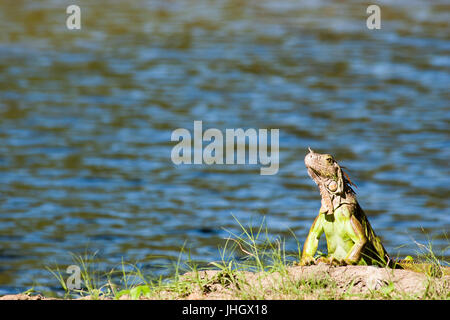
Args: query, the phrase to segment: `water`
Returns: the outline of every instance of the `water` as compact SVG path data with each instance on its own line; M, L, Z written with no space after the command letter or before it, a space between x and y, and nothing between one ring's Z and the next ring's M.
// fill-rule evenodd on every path
M448 260L449 200L449 113L450 48L448 15L450 8L446 1L410 1L382 2L382 30L373 31L366 28L366 7L358 1L277 1L273 0L235 1L77 1L82 10L82 31L70 31L65 28L66 4L60 1L4 1L0 3L0 294L20 292L31 288L62 289L44 266L71 264L70 253L97 252L106 270L124 261L141 261L147 269L174 260L185 242L194 260L207 262L220 259L218 248L229 234L224 228L238 233L239 227L232 214L243 224L259 224L264 217L271 236L285 238L288 251L298 250L292 231L302 243L321 204L318 190L306 172L303 161L308 145L318 152L331 153L346 168L357 187L358 199L391 255L415 254L419 244L432 240L434 250ZM280 128L280 170L276 176L260 176L259 166L175 165L170 160L172 130L179 128L193 129L193 120L202 120L204 128Z

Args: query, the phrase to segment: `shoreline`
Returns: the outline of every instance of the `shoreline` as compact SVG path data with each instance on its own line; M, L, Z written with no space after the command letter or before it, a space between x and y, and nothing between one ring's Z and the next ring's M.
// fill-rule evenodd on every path
M280 271L270 272L261 272L218 270L209 270L190 272L183 274L169 285L151 289L145 294L136 297L139 299L158 300L288 300L316 300L393 299L450 299L450 268L446 267L441 277L432 277L423 273L407 270L390 269L371 266L332 266L321 263L317 265L307 266L290 266ZM40 295L14 294L1 296L0 300L110 300L114 299L121 300L133 299L132 294L124 294L115 298L103 296L96 297L86 296L75 299L53 298Z

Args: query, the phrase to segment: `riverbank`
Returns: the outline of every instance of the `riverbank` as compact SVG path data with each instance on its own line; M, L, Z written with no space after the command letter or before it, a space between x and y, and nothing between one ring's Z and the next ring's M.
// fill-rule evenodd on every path
M163 299L212 300L219 299L223 300L248 299L266 300L273 299L330 299L334 300L365 299L450 299L450 275L447 267L442 277L433 277L423 273L406 270L397 270L367 266L331 266L323 264L308 266L291 266L277 272L256 272L225 270L211 270L190 272L180 276L177 280L157 286L138 286L126 292L112 296L101 295L97 296L88 295L77 299ZM37 300L56 299L37 295L18 294L1 296L0 300Z

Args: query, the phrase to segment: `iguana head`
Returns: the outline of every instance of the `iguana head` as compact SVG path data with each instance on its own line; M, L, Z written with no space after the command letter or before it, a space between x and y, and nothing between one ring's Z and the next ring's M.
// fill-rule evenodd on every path
M308 173L318 186L319 188L322 199L322 206L321 211L331 215L334 211L333 200L337 198L345 198L345 192L354 192L348 184L352 182L344 176L345 174L334 158L329 154L319 154L308 148L309 152L305 158L305 163Z

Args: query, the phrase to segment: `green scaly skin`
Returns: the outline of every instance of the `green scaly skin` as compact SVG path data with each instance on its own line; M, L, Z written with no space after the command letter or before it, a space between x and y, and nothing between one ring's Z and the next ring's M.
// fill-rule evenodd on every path
M357 202L354 191L350 186L351 182L330 154L319 154L311 150L305 157L305 164L311 177L317 183L322 199L322 203L319 213L311 227L304 245L300 265L307 265L322 262L335 265L368 265L393 266L392 261L381 242L373 230L364 212ZM316 260L314 256L317 250L320 237L325 232L328 251L328 256Z

